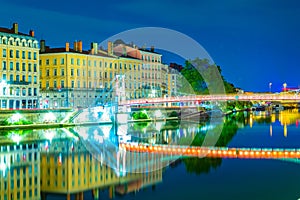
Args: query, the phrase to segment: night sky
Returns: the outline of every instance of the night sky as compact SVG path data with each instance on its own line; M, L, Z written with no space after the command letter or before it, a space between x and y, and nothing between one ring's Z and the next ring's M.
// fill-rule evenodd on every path
M60 0L44 1L34 0L1 1L0 12L0 27L11 27L13 22L17 22L19 26L19 31L27 33L30 29L34 29L37 40L45 39L47 45L55 47L64 46L65 42L71 43L76 40L82 40L84 49L89 48L92 41L99 43L116 34L130 29L146 27L160 27L174 30L189 36L203 46L216 64L221 66L223 75L226 80L247 91L269 91L269 83L272 82L272 91L280 91L285 81L288 87L300 87L300 1L294 0L197 0L188 1L168 0L152 0L148 1L138 0L120 1L114 0L108 1L92 0L88 1ZM166 56L162 59L165 63L181 61L171 56Z

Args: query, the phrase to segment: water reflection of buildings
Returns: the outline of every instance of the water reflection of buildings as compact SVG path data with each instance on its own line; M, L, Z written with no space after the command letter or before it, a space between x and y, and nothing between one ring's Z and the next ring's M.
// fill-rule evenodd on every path
M71 199L71 195L75 195L75 199L83 199L83 192L91 190L96 200L99 196L99 189L109 188L110 197L114 196L115 191L120 192L119 190L115 190L115 186L123 185L130 184L133 182L141 182L141 187L148 182L160 182L162 179L162 170L155 171L154 169L150 174L136 173L127 173L126 176L119 176L115 169L111 168L101 161L100 162L94 157L98 157L90 154L81 141L77 141L66 139L63 140L53 140L51 145L43 145L41 153L41 178L41 185L42 199L46 199L47 194L52 193L57 193L66 195L67 199Z
M270 125L270 136L274 135L273 134L273 129L272 124L278 122L283 126L283 133L284 137L287 137L288 135L288 126L294 124L298 127L298 126L300 119L300 114L298 109L288 109L290 110L285 110L278 112L267 111L263 111L252 113L250 114L249 119L249 124L251 128L255 122L262 122L269 123Z
M74 137L72 138L66 137L58 131L59 133L55 135L46 133L51 139L42 139L35 142L21 141L17 144L5 138L5 143L0 144L0 200L26 199L35 200L50 198L53 193L64 195L70 200L72 195L77 199L84 199L83 193L90 190L96 200L99 196L99 189L103 190L108 189L110 197L114 197L115 193L120 194L125 194L132 191L136 191L144 187L158 183L162 181L162 169L157 166L160 161L160 157L151 156L153 165L148 165L148 169L147 173L137 173L133 172L122 173L122 169L123 165L113 168L108 166L98 158L90 153L78 138ZM125 163L134 165L138 158L133 155L127 154L127 156L119 154L121 159L126 158ZM115 159L117 159L118 152L107 152L106 157L111 156ZM144 163L151 163L146 160L143 160Z
M23 199L40 200L40 160L39 145L36 143L30 143L28 144L4 144L0 146L0 199L3 200Z

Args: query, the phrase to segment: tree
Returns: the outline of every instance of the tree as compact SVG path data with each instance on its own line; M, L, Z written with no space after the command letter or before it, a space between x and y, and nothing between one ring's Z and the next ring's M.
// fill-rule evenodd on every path
M181 91L187 93L187 91L197 94L206 94L211 93L220 94L225 92L228 93L235 93L236 91L234 85L226 81L221 74L221 67L214 64L210 64L207 59L201 59L197 58L194 60L185 61L185 65L181 71L181 73L183 76L182 88Z

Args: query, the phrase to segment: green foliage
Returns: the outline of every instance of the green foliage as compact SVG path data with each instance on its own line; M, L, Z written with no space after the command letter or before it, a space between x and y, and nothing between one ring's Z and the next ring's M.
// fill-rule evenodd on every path
M18 121L13 123L12 125L27 125L32 124L34 123L28 120L22 119L21 119Z
M221 74L221 70L220 66L216 66L215 64L209 64L209 60L196 58L195 60L190 61L186 61L184 68L180 71L186 81L182 81L182 93L209 94L209 88L220 91L212 91L215 93L224 93L222 92L231 93L236 93L236 89L233 84L227 82ZM224 88L220 87L223 83ZM193 92L190 91L192 88Z
M178 117L178 113L175 111L173 111L169 114L167 115L170 117Z
M149 119L149 117L147 113L142 111L138 112L134 112L132 115L132 116L134 120L145 119Z
M241 110L249 108L251 108L253 104L249 101L250 102L246 101L228 101L226 107L226 111Z
M3 120L1 121L0 122L0 126L4 126L9 125L9 122L7 120Z

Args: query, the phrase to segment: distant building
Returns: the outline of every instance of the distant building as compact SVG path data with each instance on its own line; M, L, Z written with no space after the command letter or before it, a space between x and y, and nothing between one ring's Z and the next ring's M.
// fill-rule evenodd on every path
M39 66L38 68L39 52L38 41L34 37L34 31L30 29L29 34L20 33L18 29L18 24L14 23L12 28L0 28L0 61L1 65L0 76L0 108L8 108L12 109L27 108L34 108L38 107L39 87Z
M167 81L168 89L168 96L180 96L183 94L180 91L180 90L182 86L182 75L180 73L179 68L175 67L177 68L170 67L173 65L170 64L170 66L168 69L168 83Z
M131 46L120 42L116 43L108 42L107 50L103 50L99 48L97 43L91 43L91 49L86 51L82 49L82 41L75 42L72 49L68 43L62 48L50 48L45 45L45 41L41 40L40 58L41 102L41 107L46 108L75 107L81 106L86 107L108 103L115 99L115 79L116 75L125 75L125 79L126 99L132 99L150 97L160 97L165 94L166 86L165 78L167 71L167 67L161 63L161 59L162 55L154 52L154 50L139 49L135 46Z

